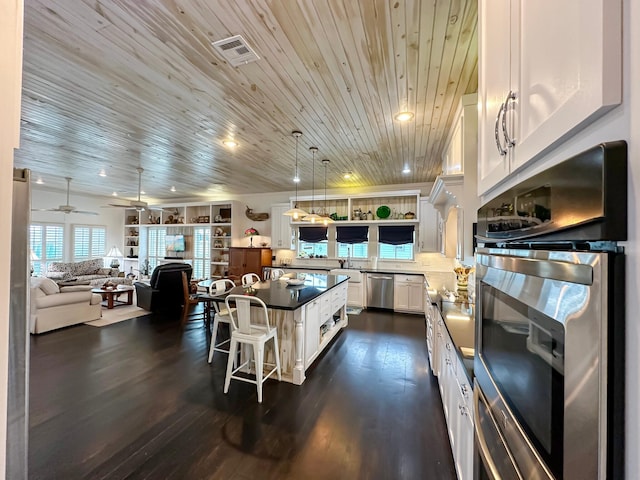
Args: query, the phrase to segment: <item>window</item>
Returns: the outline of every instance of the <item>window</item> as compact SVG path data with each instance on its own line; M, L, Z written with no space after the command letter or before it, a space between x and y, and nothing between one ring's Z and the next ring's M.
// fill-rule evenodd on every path
M57 224L30 224L30 241L31 249L35 255L40 260L34 260L32 263L34 270L33 275L37 276L42 275L47 271L48 264L55 261L63 261L64 241L64 229L63 225Z
M298 257L326 257L328 253L327 227L299 227L298 252Z
M415 226L379 226L378 232L379 236L379 258L391 260L413 260L414 256Z
M166 228L149 228L148 237L148 255L149 267L150 273L159 264L158 261L164 258L166 254L166 245L165 241L166 233Z
M211 239L211 229L208 227L194 227L194 247L193 272L192 277L196 279L205 279L210 277L210 261Z
M89 260L95 258L103 258L106 254L106 227L102 226L93 226L73 225L73 261Z
M363 258L364 259L368 258L368 226L336 226L336 233L337 257Z

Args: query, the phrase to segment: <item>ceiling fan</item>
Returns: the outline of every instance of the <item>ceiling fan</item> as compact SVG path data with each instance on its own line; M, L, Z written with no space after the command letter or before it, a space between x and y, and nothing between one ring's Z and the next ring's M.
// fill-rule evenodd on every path
M65 205L61 205L56 208L50 209L32 209L32 211L43 211L62 212L66 214L73 213L93 215L99 215L99 213L90 211L84 211L78 210L73 206L69 204L70 190L70 183L72 179L71 177L65 177L67 182L66 203Z
M148 208L148 203L140 200L141 194L141 175L144 169L138 166L137 170L139 179L138 180L138 196L137 200L131 200L130 203L126 204L110 203L109 206L115 207L130 208L134 208L138 211L143 211Z

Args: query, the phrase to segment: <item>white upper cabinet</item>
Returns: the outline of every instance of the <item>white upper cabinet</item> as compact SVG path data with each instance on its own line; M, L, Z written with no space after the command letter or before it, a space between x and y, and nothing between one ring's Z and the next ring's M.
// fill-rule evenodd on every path
M295 249L293 242L292 231L290 221L290 217L284 215L284 213L291 208L289 204L278 204L272 206L271 213L271 237L272 243L271 247L274 249Z
M420 204L419 243L419 250L422 252L439 252L440 248L439 235L440 235L439 226L439 212L429 200L425 198L420 200Z
M621 102L622 78L621 0L567 0L560 2L549 0L526 2L522 0L480 0L479 22L479 106L480 158L478 168L478 191L483 195L513 172L541 155Z

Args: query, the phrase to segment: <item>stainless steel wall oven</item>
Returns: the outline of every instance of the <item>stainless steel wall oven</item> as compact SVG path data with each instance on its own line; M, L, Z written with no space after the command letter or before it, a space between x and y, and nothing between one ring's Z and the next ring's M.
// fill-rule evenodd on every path
M586 479L623 478L624 396L624 251L617 243L627 239L627 150L625 142L611 142L595 147L530 178L486 204L478 211L478 240L482 247L477 250L476 293L475 421L477 461L476 478L557 479Z

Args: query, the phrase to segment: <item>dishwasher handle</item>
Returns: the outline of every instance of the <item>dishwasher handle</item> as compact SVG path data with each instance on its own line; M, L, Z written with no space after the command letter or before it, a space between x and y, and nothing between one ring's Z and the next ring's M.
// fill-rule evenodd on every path
M368 278L370 279L374 279L379 280L377 279L384 280L393 280L394 278L390 276L375 276L369 275Z

